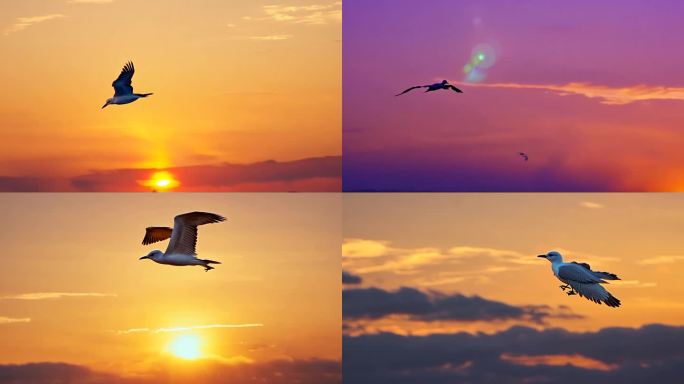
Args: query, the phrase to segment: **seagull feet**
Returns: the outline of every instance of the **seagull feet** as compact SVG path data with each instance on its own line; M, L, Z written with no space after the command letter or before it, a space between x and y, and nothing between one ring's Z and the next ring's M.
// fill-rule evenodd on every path
M564 292L567 289L571 289L571 287L570 286L566 284L567 285L563 285L559 286Z
M204 266L205 268L205 272L208 272L209 270L216 269L212 267L207 265L208 266Z

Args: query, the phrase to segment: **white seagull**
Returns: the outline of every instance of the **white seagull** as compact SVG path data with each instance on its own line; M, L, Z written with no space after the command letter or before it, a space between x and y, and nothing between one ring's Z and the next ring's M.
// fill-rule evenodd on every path
M440 90L452 90L458 93L463 93L463 91L453 85L449 84L447 80L443 80L442 82L428 85L417 86L411 87L394 96L399 96L404 94L414 89L423 88L427 88L425 92L428 92Z
M620 280L618 276L612 273L596 271L592 271L589 264L572 262L568 263L563 262L561 254L556 251L550 251L546 254L537 256L548 259L552 264L552 270L555 276L566 285L559 286L564 291L569 288L568 295L572 295L577 294L599 304L604 303L610 307L619 307L621 302L611 294L600 284L607 283L605 280Z
M118 78L112 83L115 93L113 97L106 100L106 102L103 106L102 109L111 104L126 104L131 103L142 97L146 97L154 93L145 93L141 94L133 93L132 80L135 70L133 63L129 61L123 68Z
M148 227L145 234L142 244L146 245L171 238L166 250L163 254L160 250L154 250L139 259L151 259L157 263L178 266L189 266L200 265L204 267L206 272L214 268L208 264L220 264L220 262L204 259L196 258L197 226L205 224L221 222L226 218L212 213L200 212L191 212L176 216L174 219L174 227Z

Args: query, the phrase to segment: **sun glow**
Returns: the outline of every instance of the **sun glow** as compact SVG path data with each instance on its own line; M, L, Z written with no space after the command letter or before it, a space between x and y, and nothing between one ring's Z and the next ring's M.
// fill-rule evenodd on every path
M174 338L168 346L168 351L175 356L180 358L189 360L196 359L202 356L201 345L201 339L197 335L189 334L183 334Z
M171 189L177 187L180 183L176 180L172 174L166 171L160 171L154 173L150 178L150 179L143 182L142 185L151 188L155 191L162 191Z

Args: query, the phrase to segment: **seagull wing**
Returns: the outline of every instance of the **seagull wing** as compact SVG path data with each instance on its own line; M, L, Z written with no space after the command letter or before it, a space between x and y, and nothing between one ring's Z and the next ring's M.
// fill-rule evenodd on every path
M564 280L577 282L578 283L592 284L604 282L600 278L595 276L591 271L580 264L574 263L567 263L559 267L558 272L558 277Z
M458 93L463 93L463 91L456 87L450 84L450 85L447 86L447 89L450 89Z
M205 224L220 222L226 220L222 216L211 213L203 212L189 212L191 213L182 214L175 217L173 230L170 242L165 253L168 254L174 254L196 255L197 230L197 226Z
M147 227L145 235L142 244L146 245L165 240L172 236L172 228L166 227Z
M601 285L597 283L584 284L572 281L568 281L568 283L580 296L599 304L604 303L610 307L619 307L621 303L619 299L616 298L611 294Z
M587 268L589 264L581 263L576 263L572 262L561 266L558 271L558 277L569 284L574 290L578 292L580 296L597 303L604 303L610 307L616 307L620 306L620 300L611 295L600 283L605 282L598 276L596 276L594 272Z
M396 95L394 96L396 96L402 95L412 90L420 88L426 87L428 86L413 86L415 87L411 87Z
M129 95L133 93L132 80L135 70L133 63L129 61L123 68L119 76L112 84L115 90L115 96Z

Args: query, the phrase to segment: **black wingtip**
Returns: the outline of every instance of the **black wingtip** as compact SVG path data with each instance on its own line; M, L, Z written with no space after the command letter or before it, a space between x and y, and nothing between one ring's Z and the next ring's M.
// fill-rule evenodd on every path
M607 306L612 307L618 307L621 305L621 301L615 297L611 295L604 301Z

